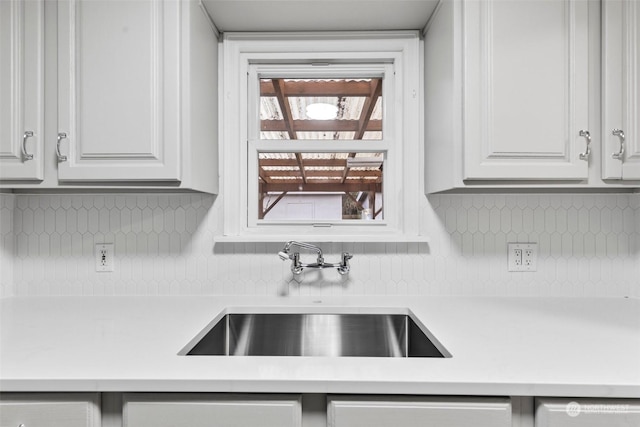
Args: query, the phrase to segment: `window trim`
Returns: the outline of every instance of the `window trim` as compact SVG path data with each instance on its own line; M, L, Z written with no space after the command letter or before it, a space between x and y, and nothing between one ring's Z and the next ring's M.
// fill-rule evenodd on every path
M222 51L221 109L222 115L221 140L221 171L223 214L223 235L215 237L217 241L279 241L295 238L310 241L427 241L426 237L419 234L420 198L423 197L422 126L422 66L419 33L415 31L394 32L312 33L225 33ZM359 151L383 151L392 172L385 175L385 210L388 203L393 203L393 208L385 212L385 220L367 222L351 220L329 224L310 221L286 223L252 222L248 209L254 204L247 199L258 183L249 183L249 169L255 166L257 175L257 141L249 136L249 115L256 112L257 105L250 107L248 102L251 90L247 78L255 64L271 64L257 69L279 68L277 64L287 63L377 64L394 63L394 113L395 118L390 129L397 128L390 138L383 136L383 141L392 141L396 146L382 148L383 144L368 140ZM298 143L295 151L320 151L312 143ZM272 144L271 151L282 151L282 147ZM340 151L337 144L326 151ZM263 139L259 147L270 146ZM387 131L391 120L387 119L385 125Z

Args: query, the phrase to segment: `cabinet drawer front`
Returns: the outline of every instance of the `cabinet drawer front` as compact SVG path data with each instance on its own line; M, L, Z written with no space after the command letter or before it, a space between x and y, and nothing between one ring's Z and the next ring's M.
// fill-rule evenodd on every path
M535 427L635 427L640 426L640 399L561 399L536 399Z
M511 406L509 398L465 398L429 397L395 398L388 396L378 398L374 397L356 397L342 396L329 398L328 426L333 427L393 427L397 426L412 427L436 426L441 427L464 427L473 425L475 427L511 427Z
M0 398L0 426L14 427L22 424L26 427L100 427L100 413L98 407L98 395L68 395L46 394L3 394Z
M127 394L124 398L125 402L124 411L124 427L230 427L239 426L282 427L301 427L301 398L297 396L258 396L199 394Z

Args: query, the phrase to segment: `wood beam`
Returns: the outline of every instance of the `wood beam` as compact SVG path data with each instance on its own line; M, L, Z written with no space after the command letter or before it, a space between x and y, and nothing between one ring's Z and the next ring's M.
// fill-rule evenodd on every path
M295 170L282 171L280 170L268 170L270 171L265 171L267 175L264 176L266 182L269 183L278 177L299 177L300 175L299 171ZM315 177L342 177L344 171L340 170L306 170L306 175L307 179L311 179ZM352 177L382 177L382 172L378 170L362 171L355 171L351 170L350 172Z
M360 121L356 120L293 120L293 126L296 131L307 132L358 132L361 125ZM275 132L288 131L287 125L284 120L261 120L261 131L273 131ZM382 131L382 120L369 120L366 131Z
M359 129L354 137L355 140L359 140L363 138L364 133L367 131L367 127L370 120L379 96L382 94L382 79L376 79L371 81L371 92L365 100L361 114L359 120Z
M353 183L349 182L344 184L336 183L309 183L305 184L301 183L293 183L279 184L275 183L271 184L262 184L263 191L271 193L290 192L298 192L302 191L307 192L347 192L370 191L382 192L382 184L360 183Z
M284 81L281 79L273 79L272 83L281 111L283 115L283 120L290 139L294 140L298 138L297 137L293 125L293 119L291 110L289 102L288 102L284 93Z
M285 81L284 86L286 96L291 96L322 97L326 96L333 97L365 97L370 95L370 83L366 81ZM277 96L273 86L269 81L261 80L260 85L260 96ZM375 81L381 79L372 79Z
M262 218L268 214L273 208L287 193L288 192L283 192L278 196L276 200L272 203L264 210Z
M346 159L304 159L305 166L310 167L314 166L321 167L346 167ZM259 159L259 163L260 167L264 167L271 166L276 167L280 166L287 167L294 167L298 165L296 159Z
M284 120L287 131L291 140L296 140L297 138L296 132L294 126L292 114L289 102L286 98L284 90L284 79L272 79L274 90L283 115ZM300 153L296 153L295 155L303 181L306 183L306 179L304 165L302 156Z

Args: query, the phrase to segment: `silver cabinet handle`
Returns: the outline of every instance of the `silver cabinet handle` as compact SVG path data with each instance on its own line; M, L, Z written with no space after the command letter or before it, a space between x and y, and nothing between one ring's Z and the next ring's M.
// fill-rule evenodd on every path
M586 150L585 152L580 154L579 157L582 160L588 160L590 156L591 150L590 146L591 144L591 139L590 132L587 130L580 130L579 135L579 136L584 137L585 137L587 142L586 146Z
M620 148L618 152L612 154L612 158L617 159L622 161L623 159L624 154L625 150L625 136L624 132L620 129L613 129L612 133L613 135L618 137L620 141Z
M32 131L26 131L23 136L22 146L21 147L23 159L26 161L31 160L33 160L34 156L33 154L29 154L26 150L26 145L27 139L34 136L34 132Z
M67 156L61 154L60 148L61 140L67 138L67 134L63 132L62 132L58 134L57 138L56 151L57 157L59 162L63 162L67 161Z

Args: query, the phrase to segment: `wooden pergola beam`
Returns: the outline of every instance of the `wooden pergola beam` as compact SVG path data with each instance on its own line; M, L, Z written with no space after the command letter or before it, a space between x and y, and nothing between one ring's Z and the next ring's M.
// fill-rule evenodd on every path
M346 159L304 159L305 166L310 167L316 166L319 167L346 167ZM284 167L290 167L297 166L297 159L259 159L259 163L260 167L272 166L275 167L281 166Z
M349 182L344 184L336 183L287 183L279 184L275 183L271 184L262 184L261 188L264 193L298 192L302 191L307 192L347 192L370 191L381 192L382 188L382 185L378 183L373 184L369 183L353 183Z
M364 81L285 81L284 86L286 96L311 97L364 97L369 96L371 89L369 82ZM260 85L260 96L276 96L276 92L273 85L267 80L261 80ZM381 79L372 79L375 81Z
M363 136L366 131L373 112L376 104L379 97L382 93L382 79L376 79L371 81L371 91L365 100L361 114L359 120L359 128L354 137L355 140L359 140L363 138Z
M315 177L342 177L344 171L340 170L310 170L306 169L306 176L307 180L312 179ZM300 177L299 171L295 170L282 171L280 170L275 170L271 171L264 171L269 174L266 177L265 181L269 183L278 177ZM382 177L382 172L378 170L371 170L369 171L351 171L357 177Z
M296 131L305 132L358 132L361 125L360 121L356 120L293 120L293 127ZM287 123L283 120L261 120L261 131L272 131L277 132L288 131ZM366 131L382 131L382 120L369 120Z
M295 131L293 118L289 102L286 98L284 87L284 79L272 79L272 84L280 107L283 114L283 117L287 131L291 140L296 140L297 136ZM303 181L306 182L305 171L302 155L300 153L296 153L296 158Z

